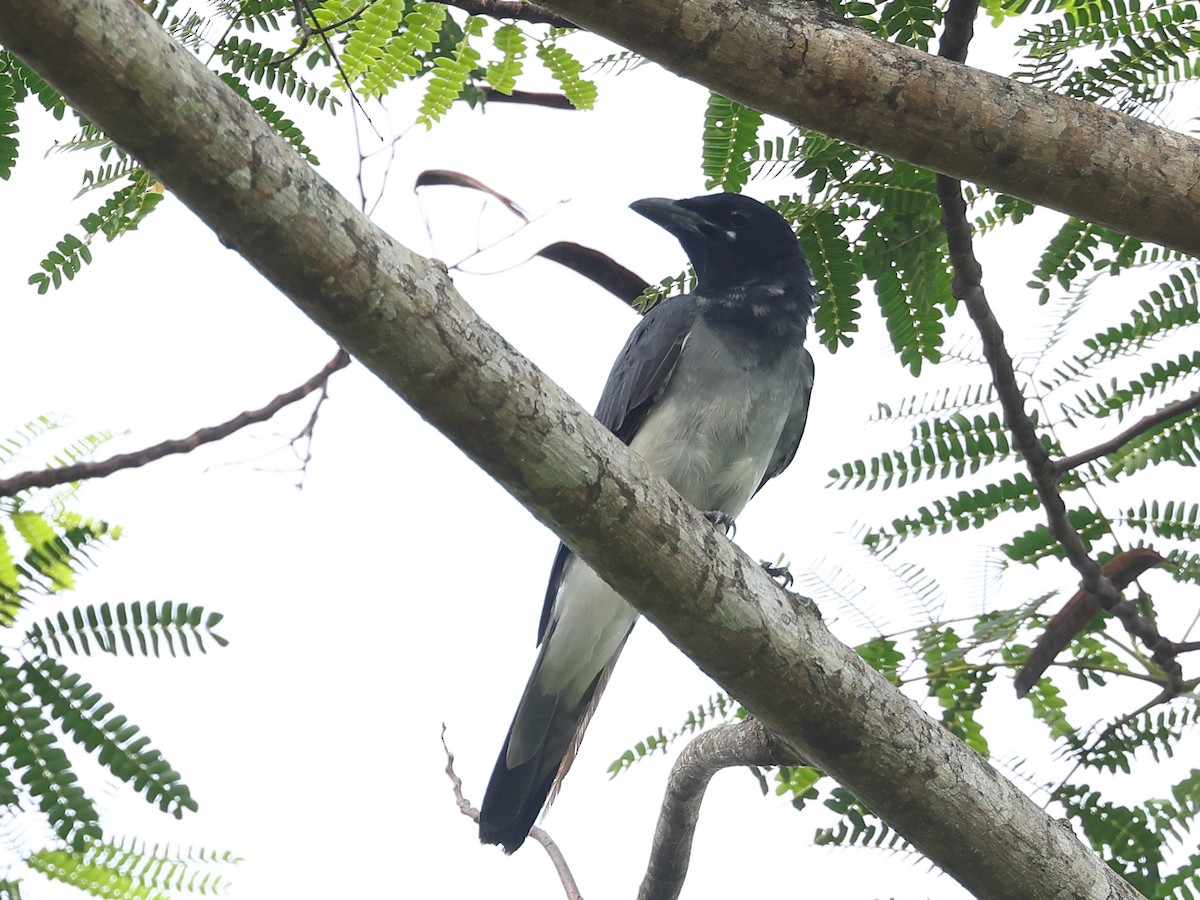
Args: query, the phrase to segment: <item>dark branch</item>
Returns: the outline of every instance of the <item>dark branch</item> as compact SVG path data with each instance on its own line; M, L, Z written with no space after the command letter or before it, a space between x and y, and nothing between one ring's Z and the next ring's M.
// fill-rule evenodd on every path
M1008 426L1031 474L1046 512L1048 526L1081 578L1081 590L1097 600L1102 607L1119 619L1126 630L1150 650L1154 661L1166 673L1169 691L1176 692L1183 688L1182 670L1172 651L1173 643L1163 638L1152 621L1139 614L1136 605L1122 599L1121 594L1101 572L1097 563L1089 555L1078 533L1067 519L1066 508L1058 489L1058 473L1055 464L1038 438L1033 423L1024 411L1024 398L1017 383L1002 331L990 308L980 283L981 269L973 253L971 232L966 216L966 204L958 181L939 175L937 181L952 263L956 266L952 289L965 304L979 331Z
M1153 660L1166 672L1169 691L1179 691L1183 685L1182 670L1171 651L1173 644L1160 636L1154 623L1139 614L1135 605L1123 600L1121 592L1105 577L1067 517L1066 507L1058 488L1059 469L1040 440L1031 418L1025 413L1025 399L1015 375L1002 330L989 305L981 283L983 271L973 251L973 238L967 216L967 206L958 180L938 174L937 187L954 275L951 290L965 305L978 330L1007 425L1033 479L1047 517L1048 526L1081 579L1081 591L1095 599L1107 611L1118 617L1128 632L1141 640L1152 652ZM946 16L946 27L939 54L963 62L979 0L952 0Z
M979 0L951 0L948 6L943 20L944 28L939 44L938 56L961 63L965 62L970 41L973 37L973 23L978 12Z
M318 373L298 387L279 395L262 408L244 412L221 424L200 429L185 438L168 440L132 453L121 454L99 462L89 462L22 473L7 479L0 479L0 497L9 497L30 489L51 487L94 478L105 477L123 469L140 467L169 455L187 453L204 444L220 440L249 425L268 420L285 407L324 387L329 377L336 371L347 366L351 359L346 351L339 349L336 355Z
M750 718L741 722L723 725L706 732L691 741L674 764L667 786L653 842L651 855L637 900L676 900L687 876L693 837L704 795L712 776L722 769L735 766L768 766L797 764L796 756L756 719Z
M551 858L561 882L568 900L583 900L564 856L546 831L534 825L528 836L541 844ZM447 760L445 771L451 781L456 801L461 813L477 824L479 820L479 811L464 796L462 790L462 782L454 770L454 754L449 750L445 737L446 726L443 724L441 737Z
M1067 520L1065 504L1058 490L1058 477L1053 463L1024 407L1024 398L1015 376L1011 358L1005 347L1003 331L991 310L981 283L982 270L974 254L966 204L958 181L939 174L937 181L939 198L943 209L942 222L947 234L951 259L955 268L953 291L964 303L981 336L984 350L1004 413L1005 422L1013 435L1015 444L1025 460L1046 511L1049 528L1082 578L1084 589L1097 597L1107 610L1120 601L1120 596L1100 574L1099 566L1090 558L1080 537Z
M1167 405L1153 414L1147 416L1110 440L1090 449L1055 461L1053 465L1056 474L1061 475L1082 465L1114 452L1127 443L1144 433L1171 419L1192 411L1200 407L1200 391L1196 391L1191 396Z
M508 103L539 106L554 109L574 111L575 107L565 95L557 93L537 92L514 90L507 94L496 90L489 86L480 87L488 103Z
M520 20L535 24L546 24L554 27L577 28L575 24L549 8L533 3L528 3L521 0L443 0L446 4L463 10L473 15L488 16L494 18Z

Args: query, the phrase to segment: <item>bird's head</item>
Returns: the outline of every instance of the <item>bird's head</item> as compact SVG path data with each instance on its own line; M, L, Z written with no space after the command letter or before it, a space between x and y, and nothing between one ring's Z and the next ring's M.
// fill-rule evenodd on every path
M763 285L811 297L811 271L791 226L778 212L752 198L730 192L678 200L651 198L635 201L630 208L666 230L678 239L695 269L700 294Z

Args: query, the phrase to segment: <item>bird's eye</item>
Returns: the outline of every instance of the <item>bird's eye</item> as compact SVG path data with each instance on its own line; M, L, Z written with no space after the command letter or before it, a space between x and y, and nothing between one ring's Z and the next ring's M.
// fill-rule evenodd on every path
M734 210L729 213L729 219L730 223L736 226L744 225L749 220L746 214L740 210Z

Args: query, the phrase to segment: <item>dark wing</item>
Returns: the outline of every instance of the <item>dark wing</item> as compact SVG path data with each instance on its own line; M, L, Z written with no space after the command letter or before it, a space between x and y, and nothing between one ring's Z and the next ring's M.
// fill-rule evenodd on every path
M792 407L768 467L756 491L760 490L771 479L783 472L790 464L794 458L806 427L810 398L814 382L815 366L812 356L807 349L802 349L802 373L801 384L794 399Z
M630 442L664 387L678 359L684 342L698 316L698 304L692 295L680 295L662 302L645 315L634 329L613 366L596 409L595 417L626 444Z
M628 445L663 389L680 355L684 342L698 315L696 299L690 295L678 295L658 304L639 321L613 365L594 416ZM568 547L560 544L553 563L538 631L538 645L544 638L566 567L572 555Z

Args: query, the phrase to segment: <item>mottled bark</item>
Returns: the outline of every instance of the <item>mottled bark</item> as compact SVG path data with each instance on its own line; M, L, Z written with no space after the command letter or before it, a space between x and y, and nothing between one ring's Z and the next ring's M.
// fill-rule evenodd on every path
M718 92L786 120L911 163L1033 201L1141 238L1200 256L1200 142L1181 134L1081 101L1073 100L903 46L883 42L831 16L822 3L810 0L549 0L545 3L568 18Z

